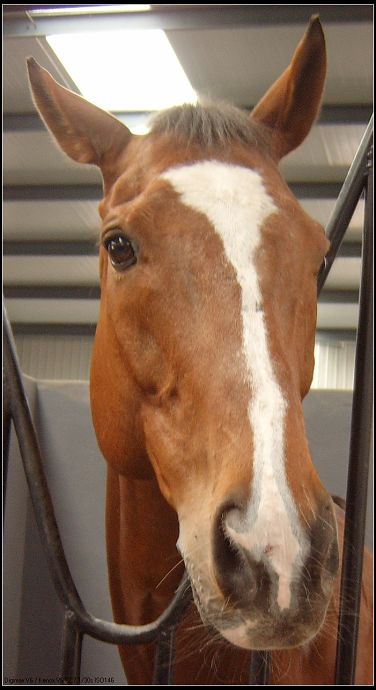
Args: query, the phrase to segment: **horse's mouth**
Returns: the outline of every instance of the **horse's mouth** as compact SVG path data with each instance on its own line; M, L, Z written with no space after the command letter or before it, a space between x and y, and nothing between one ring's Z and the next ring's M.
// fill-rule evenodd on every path
M307 628L306 626L283 621L276 622L254 621L248 621L238 626L234 626L219 630L223 637L235 645L249 650L268 651L295 648L309 643L317 634L318 630L316 626Z
M191 585L194 601L203 623L205 625L220 633L224 639L239 647L250 650L259 650L270 651L280 649L288 649L295 648L308 643L315 637L320 629L325 616L326 610L322 611L315 621L303 622L284 613L277 619L268 612L264 615L253 616L235 607L226 606L219 596L214 595L205 596L205 591L200 582L196 583L191 577Z

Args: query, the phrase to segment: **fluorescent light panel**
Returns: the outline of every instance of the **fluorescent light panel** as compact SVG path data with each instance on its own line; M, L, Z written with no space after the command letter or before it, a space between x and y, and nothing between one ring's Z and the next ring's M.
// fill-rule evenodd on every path
M51 16L70 15L100 14L115 13L122 13L126 12L130 13L150 11L151 9L151 5L125 5L120 4L116 5L104 5L100 6L96 5L92 6L88 5L79 5L76 7L61 7L57 6L54 8L43 8L33 9L28 12L33 16L39 16L47 15Z
M85 98L100 107L113 112L135 111L144 112L159 110L186 102L196 102L197 98L163 30L123 30L103 32L64 34L47 36L48 42Z

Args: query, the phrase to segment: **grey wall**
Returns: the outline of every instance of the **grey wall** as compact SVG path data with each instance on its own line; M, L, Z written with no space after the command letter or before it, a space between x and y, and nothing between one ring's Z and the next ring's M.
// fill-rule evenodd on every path
M347 473L349 454L350 431L352 402L352 392L347 391L311 390L303 403L307 435L312 458L321 480L330 493L346 498L347 484ZM366 545L373 550L373 453L371 447L370 470L368 489L367 517L366 532Z
M99 617L112 620L107 581L104 532L105 464L97 448L90 414L87 382L37 382L25 377L32 404L44 459L47 477L67 558L80 595L90 612ZM58 682L61 632L63 616L62 608L54 592L36 530L16 444L12 442L5 521L4 660L4 676L11 678L40 678ZM332 493L345 496L352 394L348 392L312 391L304 403L307 430L311 451L322 481ZM125 684L116 647L85 638L82 668L82 675L89 678L112 677L115 684ZM372 500L368 502L367 544L372 545Z
M67 559L79 593L86 607L97 617L112 621L112 616L107 580L104 527L105 485L105 464L98 450L91 421L87 383L68 382L34 382L25 376L28 388L33 394L33 409L48 482ZM48 679L60 685L60 651L63 617L63 608L54 592L34 521L32 509L27 493L17 446L13 439L10 455L9 483L6 502L5 526L4 577L6 584L4 595L4 678L42 678L41 684ZM124 677L116 647L84 637L81 674L89 679L99 677L114 678L114 684L124 685Z

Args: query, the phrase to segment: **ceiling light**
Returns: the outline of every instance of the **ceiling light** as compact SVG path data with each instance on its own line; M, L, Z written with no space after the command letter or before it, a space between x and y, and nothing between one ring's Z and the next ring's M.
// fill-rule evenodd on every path
M99 14L133 12L142 12L151 10L151 5L125 5L120 4L116 5L81 5L65 7L58 7L60 6L32 9L27 12L32 16L40 16L47 15L51 16L70 15Z
M113 112L136 111L155 111L186 102L196 102L196 95L163 30L124 30L76 34L60 34L46 37L48 42L84 97L98 106Z

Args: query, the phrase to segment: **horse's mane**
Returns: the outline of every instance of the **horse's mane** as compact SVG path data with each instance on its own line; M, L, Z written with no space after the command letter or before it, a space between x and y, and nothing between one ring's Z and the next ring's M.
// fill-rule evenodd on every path
M159 134L168 133L189 144L196 144L207 147L222 146L237 142L266 149L268 137L266 129L251 119L248 113L228 103L216 101L202 101L194 105L189 103L167 109L155 114L151 121L151 134Z

